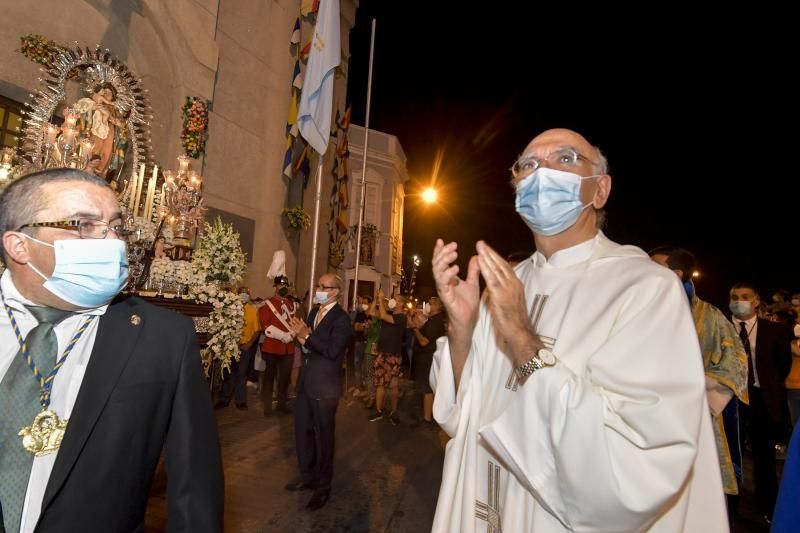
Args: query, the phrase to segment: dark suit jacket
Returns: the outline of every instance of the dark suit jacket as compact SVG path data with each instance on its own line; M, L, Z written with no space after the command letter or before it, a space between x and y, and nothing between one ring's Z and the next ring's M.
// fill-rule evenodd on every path
M305 390L308 395L317 399L326 398L331 399L338 398L341 393L340 374L343 359L346 353L353 331L349 315L341 306L337 304L329 310L318 325L312 332L306 341L304 347L309 352L304 354L298 385L298 390ZM311 311L307 320L308 326L313 326L319 307Z
M775 424L779 423L786 405L785 387L784 382L789 372L791 365L791 355L790 342L794 333L787 327L780 324L763 319L758 319L758 329L756 339L756 355L755 359L756 371L769 416Z
M166 448L168 531L219 532L223 531L223 477L218 436L207 383L202 373L195 332L191 320L171 311L155 307L135 297L114 301L100 320L96 340L67 429L45 492L37 533L120 532L144 532L144 514L152 480L164 443Z

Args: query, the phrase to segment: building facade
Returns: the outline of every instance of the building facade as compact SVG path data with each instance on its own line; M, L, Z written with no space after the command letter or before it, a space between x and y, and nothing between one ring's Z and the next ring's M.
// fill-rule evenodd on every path
M309 230L297 236L287 233L281 220L282 208L301 203L307 212L314 213L313 177L307 189L283 176L286 130L296 57L290 44L298 14L306 14L313 4L310 0L38 0L34 2L9 2L4 5L4 22L0 27L0 107L2 111L0 142L13 145L20 124L19 107L39 85L40 67L18 52L22 35L37 34L65 46L94 47L97 43L129 66L148 91L153 113L151 129L154 158L160 168L175 169L175 158L182 153L180 137L182 125L181 108L187 96L211 100L206 155L192 164L203 176L203 196L212 213L227 214L242 235L245 250L251 250L245 282L262 296L272 292L266 273L275 250L287 251L287 274L297 283L300 295L308 287L312 235ZM344 112L349 52L349 33L354 24L358 0L340 0L342 61L334 88L334 109ZM320 229L321 252L317 256L316 273L328 269L324 223ZM314 27L303 17L301 47L309 41ZM68 100L83 97L77 87L68 87ZM323 173L323 191L329 191L333 181ZM323 202L320 220L327 220L330 207ZM311 168L316 168L316 155L311 160Z
M371 130L368 137L366 176L366 183L363 187L364 199L364 208L358 282L358 294L373 296L379 286L388 297L399 290L402 272L403 232L403 217L405 197L404 187L409 178L406 166L406 157L398 138L387 133ZM348 219L353 226L357 225L361 203L365 130L362 126L351 125L349 137L350 155L350 181ZM348 305L352 305L352 297L355 274L356 254L355 238L347 249L340 273L347 283Z

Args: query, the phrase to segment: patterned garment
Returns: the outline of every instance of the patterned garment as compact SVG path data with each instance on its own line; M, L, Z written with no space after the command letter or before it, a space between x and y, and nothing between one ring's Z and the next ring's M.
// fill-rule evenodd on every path
M402 363L402 355L383 353L379 353L375 360L374 369L374 382L376 386L381 386L388 387L392 380L399 377Z
M732 390L735 396L745 404L749 403L747 384L747 356L735 327L716 307L693 295L691 309L700 344L706 375ZM735 471L741 472L741 455L737 452L739 436L738 424L725 423L723 415L713 417L713 425L725 493L730 494L739 494Z

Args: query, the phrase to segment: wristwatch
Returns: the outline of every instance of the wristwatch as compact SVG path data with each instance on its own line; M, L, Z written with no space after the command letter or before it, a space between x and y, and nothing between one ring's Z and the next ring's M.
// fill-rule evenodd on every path
M548 367L553 367L556 363L556 358L554 353L550 350L546 348L540 348L529 361L515 369L518 378L521 382L537 370Z

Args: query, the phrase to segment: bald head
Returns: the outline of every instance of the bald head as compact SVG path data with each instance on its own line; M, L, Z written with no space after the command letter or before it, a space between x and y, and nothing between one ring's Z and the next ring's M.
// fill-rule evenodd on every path
M578 153L592 162L594 167L593 171L599 174L605 174L607 171L607 166L606 159L598 149L586 140L583 136L576 132L565 128L556 128L545 131L538 135L528 144L522 155L532 155L538 157L545 157L551 152L559 148L567 146L574 148Z

